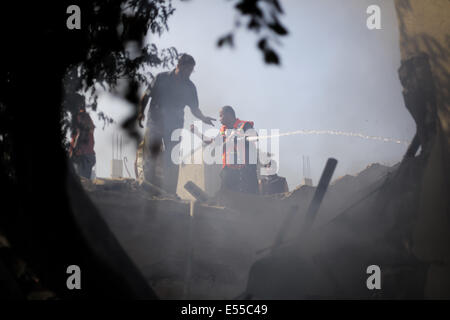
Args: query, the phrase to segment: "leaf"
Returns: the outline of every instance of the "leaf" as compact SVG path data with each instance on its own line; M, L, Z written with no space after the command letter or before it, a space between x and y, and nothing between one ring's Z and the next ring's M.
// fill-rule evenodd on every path
M220 38L219 39L217 43L218 47L222 47L224 45L230 45L228 46L232 47L234 46L233 39L233 34L231 33L227 35Z
M269 49L264 50L264 58L266 63L271 64L279 64L280 62L278 56L275 51L271 50L273 49L267 48Z
M273 30L273 31L279 35L283 36L288 34L287 28L286 30L282 25L277 22L276 23L270 24L268 24L269 28Z
M265 50L267 41L266 38L262 38L258 43L258 48L263 51Z
M268 27L274 31L276 33L283 36L288 34L288 33L287 29L283 26L281 24L275 15L272 15L273 23L268 24Z
M242 0L242 1L237 4L236 4L235 8L239 10L240 10L243 15L249 15L261 17L263 16L262 12L257 6L257 0Z

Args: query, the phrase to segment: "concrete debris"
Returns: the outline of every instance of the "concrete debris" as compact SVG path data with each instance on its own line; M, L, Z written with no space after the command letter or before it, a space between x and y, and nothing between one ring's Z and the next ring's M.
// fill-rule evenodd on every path
M98 179L91 181L83 179L82 182L89 195L123 246L148 280L151 286L162 299L230 299L236 297L246 289L248 274L253 263L261 258L261 249L270 248L276 243L282 243L291 239L298 233L304 221L306 211L313 197L316 187L302 186L289 193L263 196L236 193L229 191L217 193L206 202L197 201L191 205L192 200L178 199L142 182L131 179ZM347 184L337 180L330 186L317 213L317 223L322 224L332 218L336 208L350 199L342 199L339 194L351 194L352 190L376 183L385 172L389 172L392 168L374 164L356 176L351 178ZM189 290L186 297L186 269L190 260Z

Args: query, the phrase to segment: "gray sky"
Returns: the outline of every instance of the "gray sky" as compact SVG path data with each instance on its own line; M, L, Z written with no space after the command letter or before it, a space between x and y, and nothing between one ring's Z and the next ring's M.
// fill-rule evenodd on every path
M218 118L219 108L224 105L232 105L240 119L255 121L255 129L278 129L282 132L304 129L309 130L337 130L363 133L364 135L390 137L411 141L415 131L415 123L404 106L397 72L400 62L397 24L393 1L367 0L318 0L314 1L300 0L281 1L285 14L282 21L291 34L282 41L282 46L277 48L282 60L282 67L266 66L256 45L257 37L243 29L238 32L234 50L226 48L220 49L216 47L217 38L231 30L235 15L232 1L216 0L193 0L189 2L174 1L176 11L169 21L170 30L161 37L153 36L149 40L155 42L160 48L174 46L181 52L187 52L195 57L197 64L191 78L197 87L201 108L204 114ZM300 183L302 178L301 160L303 155L310 156L312 177L316 185L328 157L334 157L339 161L334 178L347 174L355 174L374 162L391 165L399 161L406 150L406 145L342 136L317 135L281 137L279 174L286 177L291 189ZM114 130L119 131L119 126L110 126L102 131L102 124L94 117L97 127L95 132L97 160L97 176L109 177L111 168L111 135ZM132 110L126 103L104 93L99 99L98 109L106 112L119 122ZM381 8L382 30L368 30L366 26L366 8L371 4L378 4ZM128 167L134 177L133 163L135 159L134 143L129 143L124 133L124 154L128 159ZM195 120L187 107L185 113L185 127Z

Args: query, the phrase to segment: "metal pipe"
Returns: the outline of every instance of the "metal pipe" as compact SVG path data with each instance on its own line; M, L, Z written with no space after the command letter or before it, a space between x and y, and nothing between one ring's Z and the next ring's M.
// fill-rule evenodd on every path
M315 219L318 210L323 199L337 164L337 160L333 158L329 158L323 171L320 180L313 197L305 217L305 221L302 228L302 232L306 231L310 229Z
M192 181L188 181L184 186L185 189L197 200L203 202L207 202L209 199L208 195L199 187L193 182Z

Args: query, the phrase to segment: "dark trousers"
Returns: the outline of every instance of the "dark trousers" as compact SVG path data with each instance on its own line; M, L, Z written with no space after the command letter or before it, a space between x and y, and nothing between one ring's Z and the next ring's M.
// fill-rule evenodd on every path
M77 155L72 157L73 162L76 166L76 169L79 175L88 179L91 179L92 169L96 162L96 158L95 154L85 154L83 155Z
M257 169L256 165L247 165L242 168L236 168L224 167L220 174L222 183L221 188L230 190L236 192L240 192L252 194L259 194L258 188Z
M147 127L144 138L144 175L146 180L172 194L176 194L178 178L179 166L173 162L171 157L173 149L180 141L171 141L171 135L173 130L164 130L160 127L156 125L152 125ZM183 124L179 127L182 128Z

